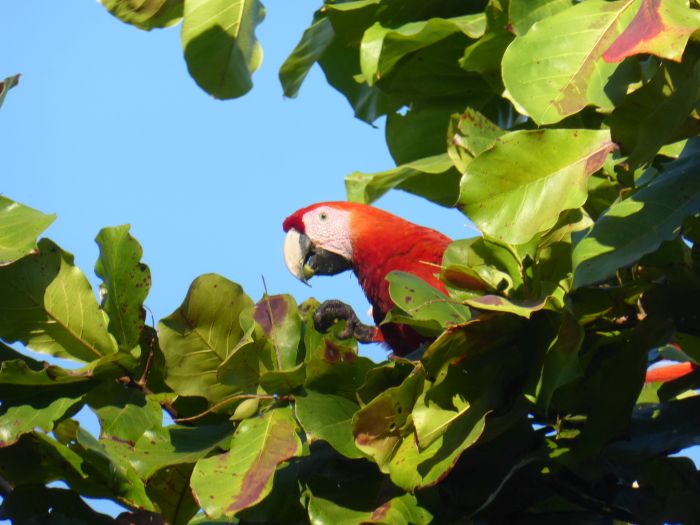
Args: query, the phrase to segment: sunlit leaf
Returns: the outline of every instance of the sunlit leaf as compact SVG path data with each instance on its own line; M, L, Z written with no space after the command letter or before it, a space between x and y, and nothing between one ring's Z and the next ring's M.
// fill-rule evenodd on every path
M295 413L305 431L310 444L318 440L325 440L337 451L349 458L359 458L363 456L355 445L352 430L352 417L359 408L357 404L343 397L331 394L321 394L308 389L304 394L295 396Z
M312 25L307 28L298 44L279 69L279 77L283 87L285 97L296 97L300 88L310 69L319 59L330 45L335 35L331 22L327 17L319 17Z
M665 170L649 185L614 205L599 218L591 230L576 246L573 253L574 271L574 286L578 288L607 279L619 269L632 263L643 255L656 249L664 241L677 236L683 220L686 216L700 212L700 179L696 176L700 165L700 155L694 155L668 164Z
M92 361L117 351L117 345L107 330L106 322L87 279L74 264L72 255L62 250L47 238L39 242L39 253L27 256L11 265L0 269L0 297L4 298L0 306L0 337L11 342L20 341L33 350L61 357L73 358L84 361Z
M373 202L391 189L398 188L424 197L439 204L450 206L456 202L459 190L459 175L454 168L449 156L444 154L417 160L386 171L370 174L355 172L347 176L345 181L348 200L368 204Z
M251 74L258 69L262 61L262 49L255 35L256 26L263 21L265 10L259 0L186 0L184 7L184 17L181 36L182 45L189 72L200 87L215 98L228 99L239 97L248 92L252 87Z
M207 515L216 518L222 516L231 517L241 510L248 508L262 500L271 490L273 476L280 463L298 455L301 451L301 443L297 434L298 429L291 412L290 408L276 408L257 418L243 421L232 438L230 452L198 461L192 476L192 487L197 499ZM219 481L225 476L228 481L224 486Z
M586 200L588 177L600 168L608 154L615 146L610 140L609 132L605 130L572 130L548 129L532 131L516 131L503 136L489 149L483 152L467 165L465 173L462 178L459 204L465 213L485 234L512 244L526 243L536 234L547 230L553 227L562 211L581 207Z
M342 506L330 500L310 494L308 511L312 523L320 525L353 525L358 523L371 524L426 525L433 522L433 516L426 510L420 507L415 496L411 494L406 494L390 499L377 508L369 511L360 511Z
M700 12L696 9L689 8L685 3L666 0L641 0L635 3L640 6L634 17L626 28L606 50L603 55L604 59L611 62L619 62L625 58L637 54L653 54L660 57L680 62L687 42L692 33L700 29Z
M126 23L131 24L141 29L147 30L172 26L178 22L182 16L184 0L143 0L139 2L135 2L132 0L99 0L102 5L113 15Z
M252 306L252 301L237 284L215 274L209 274L198 277L193 282L182 305L168 317L161 320L158 326L161 347L166 363L166 382L180 395L202 396L211 402L215 402L237 391L238 386L221 384L217 378L217 369L232 353L243 335L239 319L242 311Z
M524 36L517 37L505 52L502 65L505 86L516 105L539 124L551 124L579 111L589 104L610 109L613 104L605 90L607 82L618 66L602 60L602 55L615 40L633 17L640 0L622 0L611 2L600 0L588 0L536 22Z
M509 2L509 17L514 33L518 36L522 36L527 33L531 26L536 22L563 11L572 5L571 0L531 0L527 2Z
M143 251L138 241L129 234L129 225L117 226L119 227L103 228L95 239L100 249L100 254L94 271L103 281L101 287L103 308L110 318L108 328L117 341L121 350L130 351L138 341L144 325L145 312L143 308L143 303L149 291L151 283L150 269L141 260Z
M36 250L36 243L38 235L46 229L55 219L55 214L47 215L0 195L0 267L8 264Z

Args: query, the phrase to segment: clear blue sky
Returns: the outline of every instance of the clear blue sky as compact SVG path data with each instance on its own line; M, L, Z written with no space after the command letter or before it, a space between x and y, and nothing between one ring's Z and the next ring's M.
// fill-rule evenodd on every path
M152 268L153 284L147 303L157 320L169 314L180 304L192 279L203 273L216 272L240 283L254 300L263 295L262 275L271 293L292 293L300 302L312 295L321 300L338 297L352 304L364 320L368 306L352 274L315 279L310 290L287 273L282 257L282 219L297 209L316 201L345 199L343 176L353 171L373 172L394 167L385 145L382 121L375 129L355 119L345 99L326 84L320 69L314 68L296 100L284 99L276 72L301 35L321 0L278 0L267 3L267 17L257 32L264 49L264 63L255 76L253 91L237 101L216 101L200 90L189 76L181 53L179 27L147 33L117 21L96 0L74 1L5 0L0 5L0 77L21 72L21 84L10 92L0 112L0 147L2 162L0 193L58 217L46 234L76 256L76 262L96 288L99 283L93 270L98 251L93 240L101 227L129 223L144 249L144 260ZM377 204L412 221L436 228L455 238L475 235L459 212L440 208L410 195L395 191ZM374 359L383 359L384 351L375 347L364 351ZM100 510L114 512L115 506L99 505Z

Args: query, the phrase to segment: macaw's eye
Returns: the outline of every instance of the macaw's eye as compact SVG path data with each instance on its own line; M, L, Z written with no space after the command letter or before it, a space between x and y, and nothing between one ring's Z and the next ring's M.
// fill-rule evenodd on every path
M327 213L325 212L321 212L319 215L320 220L326 220L327 218Z

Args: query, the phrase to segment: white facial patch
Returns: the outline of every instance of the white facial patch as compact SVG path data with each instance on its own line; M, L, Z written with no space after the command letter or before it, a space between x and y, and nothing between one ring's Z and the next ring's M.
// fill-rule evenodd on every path
M322 206L306 213L303 218L306 235L310 238L315 247L340 255L347 259L352 259L352 250L350 224L350 212L328 206Z

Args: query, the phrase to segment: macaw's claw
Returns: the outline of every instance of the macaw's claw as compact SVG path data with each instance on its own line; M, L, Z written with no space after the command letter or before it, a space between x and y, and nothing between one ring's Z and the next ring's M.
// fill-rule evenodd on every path
M346 327L336 336L340 339L347 339L353 337L358 341L364 343L372 342L376 340L376 327L362 323L357 316L351 306L338 300L327 300L320 305L314 314L314 327L320 332L324 333L338 321L342 320L346 321Z

